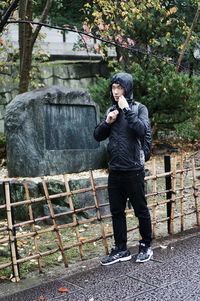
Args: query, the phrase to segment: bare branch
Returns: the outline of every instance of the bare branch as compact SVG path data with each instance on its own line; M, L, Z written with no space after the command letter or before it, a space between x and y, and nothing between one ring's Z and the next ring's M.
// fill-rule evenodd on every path
M4 27L6 24L9 18L12 13L16 8L17 7L20 0L13 0L13 1L6 11L2 17L2 19L0 23L0 32L2 32Z
M178 72L180 68L182 60L186 50L188 44L191 37L192 33L193 32L196 25L197 24L200 12L200 4L198 4L198 8L195 15L191 26L190 31L189 31L185 41L179 57L178 60L176 68L176 72Z
M40 23L44 23L46 20L50 9L52 4L52 0L47 0L46 4L41 17ZM42 26L43 25L38 24L34 32L33 33L32 39L31 43L32 41L32 46L33 46L36 40L40 30Z

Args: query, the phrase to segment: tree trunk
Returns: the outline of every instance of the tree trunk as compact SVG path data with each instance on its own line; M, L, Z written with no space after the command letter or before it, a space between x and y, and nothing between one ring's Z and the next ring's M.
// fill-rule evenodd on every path
M19 93L23 93L28 91L28 89L30 82L31 78L30 71L31 73L32 58L33 48L41 27L39 24L33 32L33 26L30 24L21 24L23 23L19 24L19 39L20 63L19 72L20 76L19 87ZM19 7L19 18L22 20L28 20L32 21L32 0L20 0ZM44 9L42 13L40 22L43 23L46 21L52 2L52 0L46 0L46 4Z
M30 78L31 63L32 55L32 45L31 41L32 35L32 28L30 24L19 24L19 43L20 61L19 72L20 76L19 89L19 93L22 93L27 91L29 86ZM32 20L32 5L31 0L25 0L27 1L20 0L19 13L19 18L22 20Z

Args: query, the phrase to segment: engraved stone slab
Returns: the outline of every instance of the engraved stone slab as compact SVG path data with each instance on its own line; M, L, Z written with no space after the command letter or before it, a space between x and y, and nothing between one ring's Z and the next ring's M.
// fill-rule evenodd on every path
M90 168L95 169L105 167L106 157L105 144L96 142L93 136L94 128L98 122L99 110L98 105L92 101L88 92L84 89L70 89L58 86L54 86L37 90L21 94L15 97L7 107L5 118L5 129L7 145L8 172L10 177L18 177L52 175L63 173L80 172Z

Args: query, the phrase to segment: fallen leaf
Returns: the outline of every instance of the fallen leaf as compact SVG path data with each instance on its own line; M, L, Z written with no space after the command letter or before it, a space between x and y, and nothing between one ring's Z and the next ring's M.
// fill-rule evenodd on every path
M46 298L45 296L41 296L40 295L39 300L43 301L47 299Z
M17 245L20 246L24 245L23 244L21 241L17 241Z
M62 255L59 255L58 260L57 258L58 262L61 262L63 259Z
M0 279L8 279L8 277L6 276L0 276Z
M57 289L59 290L57 291L62 292L68 292L70 290L66 287L61 287Z
M131 214L127 214L128 219L129 218L133 218L133 214L129 213Z
M168 247L164 245L160 245L160 248L165 249Z

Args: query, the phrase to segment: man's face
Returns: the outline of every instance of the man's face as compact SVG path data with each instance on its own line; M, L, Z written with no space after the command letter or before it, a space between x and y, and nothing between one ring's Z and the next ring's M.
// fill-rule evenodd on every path
M117 103L118 101L120 96L125 95L125 89L119 84L116 83L112 84L112 93L114 98Z

